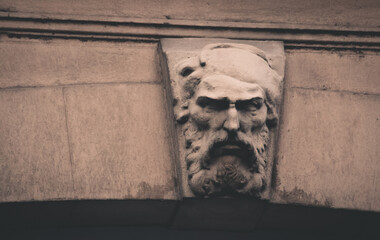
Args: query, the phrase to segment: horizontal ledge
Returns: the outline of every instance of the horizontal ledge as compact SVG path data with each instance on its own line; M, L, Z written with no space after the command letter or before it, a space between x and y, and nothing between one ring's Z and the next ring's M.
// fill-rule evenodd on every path
M326 41L327 42L311 41L298 42L294 41L287 41L283 44L286 50L299 49L322 50L329 50L344 51L349 50L354 51L360 53L360 51L370 51L379 52L380 50L380 44L374 43L373 44L367 43L362 44L358 42L356 43L351 42L339 43L330 42Z
M40 39L44 40L61 39L72 39L86 42L87 41L101 41L124 42L139 42L152 43L159 42L159 36L138 36L130 35L132 36L118 35L108 35L96 33L76 33L40 32L42 31L33 32L29 30L11 29L0 29L0 33L5 34L11 38L19 38ZM364 51L369 51L380 52L380 43L376 42L347 42L343 42L307 40L306 41L300 40L284 40L284 46L286 50L300 49L315 50L325 50L348 51L353 51L357 52ZM228 39L241 39L235 36L235 38L231 37ZM255 38L251 38L250 40L255 40ZM173 36L165 36L169 38Z
M106 22L61 20L53 19L29 19L9 18L1 17L0 30L5 33L22 34L39 34L52 37L82 36L107 40L124 40L147 41L155 41L160 38L171 37L205 37L218 38L264 40L278 40L293 43L309 44L318 43L327 43L331 45L350 44L355 46L359 45L363 48L377 49L380 45L380 31L367 31L360 31L308 29L282 28L249 28L240 26L219 26L181 25L162 23L153 24L149 23Z
M33 89L36 88L67 88L72 87L89 86L118 85L160 85L163 83L160 81L150 82L146 82L140 81L142 82L134 81L129 81L127 82L109 82L89 83L84 83L64 84L59 84L53 85L55 84L47 85L38 85L22 86L18 86L0 87L0 91L11 90Z
M40 39L44 40L59 39L74 39L79 40L84 42L89 41L100 41L123 42L138 42L155 43L160 42L158 38L151 37L133 36L112 35L100 34L95 32L83 33L79 33L69 32L61 33L57 31L53 32L49 32L43 31L38 30L34 31L26 29L5 29L0 27L0 34L7 34L9 38L21 38Z
M293 86L290 86L286 87L283 88L287 89L298 89L308 91L312 91L327 92L340 93L356 95L369 96L380 97L380 93L372 92L363 92L355 91L343 90L328 88L317 88L307 87Z
M86 23L91 22L105 24L103 23L114 24L139 24L175 26L202 27L209 27L216 28L220 27L225 28L235 28L258 29L273 29L298 30L305 31L303 30L325 31L374 32L380 32L380 28L378 26L374 27L346 25L334 25L289 23L269 22L230 21L202 20L195 20L168 18L136 18L112 16L93 16L89 15L85 16L81 15L47 13L41 14L37 13L4 11L0 13L0 18L19 19L21 20L26 19L37 21L52 22L65 21Z

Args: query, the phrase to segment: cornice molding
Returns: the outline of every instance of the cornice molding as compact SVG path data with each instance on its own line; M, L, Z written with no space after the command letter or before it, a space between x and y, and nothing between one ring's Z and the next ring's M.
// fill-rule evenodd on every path
M110 21L88 20L75 20L44 18L30 18L8 17L0 15L0 32L11 37L54 38L74 38L86 40L134 41L141 41L156 42L161 38L198 37L238 39L253 40L273 40L284 41L286 49L290 49L299 48L357 50L359 51L366 50L380 51L380 32L378 28L363 28L351 27L323 26L319 28L315 26L272 24L263 24L228 22L212 22L169 20L164 22L160 20L153 21L148 19L144 22L142 19L125 21Z

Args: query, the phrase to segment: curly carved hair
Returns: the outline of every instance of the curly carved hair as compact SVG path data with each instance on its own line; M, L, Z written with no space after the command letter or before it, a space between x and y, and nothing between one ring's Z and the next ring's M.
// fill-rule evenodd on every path
M181 124L186 122L189 117L189 112L188 107L189 101L195 93L197 87L205 76L211 74L220 73L226 75L235 75L239 70L239 65L232 62L237 59L230 59L232 63L230 68L226 70L214 65L213 64L216 50L221 50L217 56L223 58L223 54L229 54L228 50L234 49L244 53L252 54L258 56L267 64L270 69L270 74L265 81L257 82L264 90L266 94L265 103L268 110L266 123L269 128L275 127L277 125L278 117L277 110L281 95L281 91L282 77L274 70L270 60L266 55L265 52L251 45L231 43L220 43L216 44L209 44L204 47L198 56L189 58L178 63L175 68L176 68L175 78L173 82L177 90L174 94L174 104L176 119Z

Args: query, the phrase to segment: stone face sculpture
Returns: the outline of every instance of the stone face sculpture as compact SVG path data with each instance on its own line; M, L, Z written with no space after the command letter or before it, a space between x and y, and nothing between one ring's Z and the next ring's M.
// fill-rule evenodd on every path
M278 118L278 107L281 97L282 77L272 67L270 62L263 51L251 45L232 43L207 44L201 51L199 55L179 61L175 68L175 76L171 83L176 90L174 97L174 111L177 122L181 124L185 140L185 158L189 185L192 192L197 196L249 196L258 197L266 186L267 149L270 138L270 130L276 126Z

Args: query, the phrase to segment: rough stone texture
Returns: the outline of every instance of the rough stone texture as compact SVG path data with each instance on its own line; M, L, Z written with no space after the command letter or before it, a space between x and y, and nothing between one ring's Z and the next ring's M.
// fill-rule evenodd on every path
M287 61L285 75L285 92L282 122L280 126L280 134L278 156L272 201L278 203L295 203L307 205L376 211L380 211L380 181L378 177L380 173L380 152L378 146L380 133L379 76L380 62L378 53L367 51L358 54L350 51L339 51L335 52L308 50L289 50L287 54Z
M367 95L335 91L327 91L293 88L286 88L284 102L283 116L280 134L277 173L272 202L283 203L294 203L330 207L380 211L379 191L380 181L378 177L380 172L380 164L379 160L380 152L378 145L380 138L380 108L378 95ZM344 80L339 76L336 80ZM307 77L305 83L309 82Z
M281 42L269 41L248 41L224 39L215 39L211 38L203 39L190 38L188 39L162 39L161 42L162 50L167 60L167 67L169 71L168 77L170 77L168 88L172 88L174 98L178 98L178 90L176 84L173 82L177 79L176 70L176 65L179 61L183 61L184 59L197 56L205 45L215 43L229 43L248 44L256 47L266 52L266 55L279 76L283 76L285 65L285 58L283 49L283 45ZM188 180L188 171L185 160L186 151L185 146L185 140L183 134L182 129L178 124L177 131L179 150L179 166L181 170L182 182L182 192L185 197L194 197L194 193L190 190ZM269 187L270 184L272 164L272 160L275 137L274 130L271 134L270 138L272 139L269 144L267 152L268 160L266 171L266 179ZM265 188L267 190L260 194L262 198L268 198L269 188ZM278 89L282 89L280 85ZM178 106L182 104L179 103Z
M58 88L14 90L0 91L0 202L19 201L68 199L72 197L72 183L71 170L65 119L65 110L62 89Z
M379 82L380 70L379 53L369 52L360 53L350 52L336 52L318 51L292 50L287 52L286 73L287 76L286 81L287 86L296 87L318 89L337 91L347 91L374 94L380 93L380 86Z
M157 44L129 42L83 42L76 40L42 40L2 38L0 44L0 60L2 64L0 79L0 106L0 198L1 202L68 199L158 199L162 200L177 199L176 173L173 169L171 141L163 88L160 84L161 79L157 51Z
M158 82L160 79L157 61L157 45L152 43L114 42L82 42L78 40L21 40L2 37L0 40L0 60L1 64L0 73L0 88L20 86L40 86L93 83L126 82L130 81L137 82Z
M339 1L289 0L285 1L275 0L260 1L240 0L233 1L223 0L211 0L207 1L197 0L179 0L175 1L167 0L158 1L148 0L114 0L106 2L102 0L88 0L63 2L59 0L52 0L47 2L42 0L33 1L27 0L1 0L0 7L7 15L14 16L31 16L44 18L53 16L64 19L112 19L132 18L136 21L157 20L163 20L167 22L171 20L187 20L208 21L207 25L212 25L213 21L226 22L233 22L270 23L279 25L286 24L300 27L304 25L325 26L345 26L378 27L380 23L378 15L380 5L377 0L365 0L359 1L351 0Z
M161 86L153 84L118 84L116 85L79 86L65 88L65 96L67 107L68 126L70 137L70 146L72 153L74 185L75 196L79 199L178 199L175 183L176 179L172 164L170 140L166 117L164 94Z

